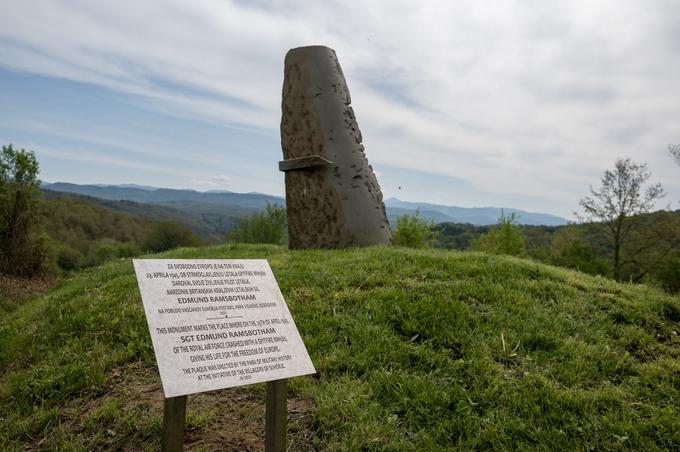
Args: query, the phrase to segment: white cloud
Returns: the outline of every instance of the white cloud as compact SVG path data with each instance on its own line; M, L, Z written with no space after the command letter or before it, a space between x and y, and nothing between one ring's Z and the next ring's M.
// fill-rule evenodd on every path
M208 179L196 179L192 180L193 184L203 189L216 189L228 187L233 183L230 177L225 175L216 175Z
M36 153L38 157L45 156L67 161L88 162L99 165L109 165L136 170L141 170L150 173L160 173L183 178L187 176L186 172L171 166L164 165L143 163L136 160L110 156L100 154L89 149L79 148L73 148L69 150L36 144L30 147L37 149Z
M272 2L178 1L120 2L59 1L35 3L6 1L0 21L0 64L14 69L102 85L121 92L142 96L149 107L274 134L278 134L283 57L290 47L321 43L336 48L347 78L370 161L465 179L486 191L554 199L563 212L573 209L589 184L597 184L597 176L621 155L648 162L655 177L663 181L677 198L680 194L676 171L664 151L667 143L680 141L680 43L680 3L662 0L645 2L610 0L483 2L476 1Z

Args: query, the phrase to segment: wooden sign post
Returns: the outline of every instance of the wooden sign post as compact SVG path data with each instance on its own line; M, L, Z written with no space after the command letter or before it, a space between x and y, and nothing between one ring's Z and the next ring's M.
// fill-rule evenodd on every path
M284 452L286 448L287 416L287 379L271 381L267 383L266 407L265 420L265 451L278 452Z
M185 425L186 414L187 396L177 396L179 397L165 398L164 403L164 420L161 447L161 452L177 452L182 451Z
M315 370L267 261L263 260L171 260L134 259L134 265L165 396L162 451L181 451L182 446L188 394L263 382L267 382L265 450L278 452L286 450L287 378L312 374Z

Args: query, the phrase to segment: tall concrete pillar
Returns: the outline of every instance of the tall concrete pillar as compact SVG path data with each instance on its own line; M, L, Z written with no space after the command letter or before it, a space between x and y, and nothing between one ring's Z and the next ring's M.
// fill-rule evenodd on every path
M280 170L285 172L286 197L290 248L336 248L390 243L391 235L380 188L372 167L368 163L362 143L362 138L351 104L350 94L335 51L322 45L290 49L285 58L282 106L281 139L284 160L279 163Z

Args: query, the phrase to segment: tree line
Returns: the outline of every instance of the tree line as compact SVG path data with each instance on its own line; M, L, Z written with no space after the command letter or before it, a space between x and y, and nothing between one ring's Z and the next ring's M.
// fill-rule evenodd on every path
M407 223L406 217L397 220L396 244L413 245L402 241L398 232L400 225L408 224L410 229L421 229L421 236L428 230L433 231L428 241L420 241L420 246L432 246L451 249L471 250L533 258L549 264L573 268L592 274L604 275L620 281L649 282L660 286L673 293L680 291L680 211L661 210L655 211L656 203L666 195L660 183L650 183L651 174L646 164L640 164L628 159L617 159L613 169L604 171L599 188L593 188L578 202L584 212L577 214L580 222L561 227L523 226L517 224L518 217L501 215L496 226L478 226L446 223L435 225L419 220L415 214ZM669 152L680 165L680 145L668 147Z

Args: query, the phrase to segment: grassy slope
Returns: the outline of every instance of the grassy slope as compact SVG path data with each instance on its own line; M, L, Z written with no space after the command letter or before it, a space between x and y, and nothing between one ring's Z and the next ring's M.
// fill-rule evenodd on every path
M292 380L292 394L313 400L313 444L320 448L385 450L461 448L537 449L678 449L680 438L680 299L643 286L625 285L523 260L472 253L376 248L358 250L290 252L277 246L229 246L178 250L160 256L184 258L268 258L319 374ZM104 406L74 428L63 425L64 407L75 398L94 398L113 372L133 360L152 368L154 360L132 266L128 260L86 271L7 316L0 325L0 445L21 447L38 443L43 447L104 448L107 426L116 424L116 434L126 436L118 442L128 447L156 447L161 413L117 419L115 406Z

